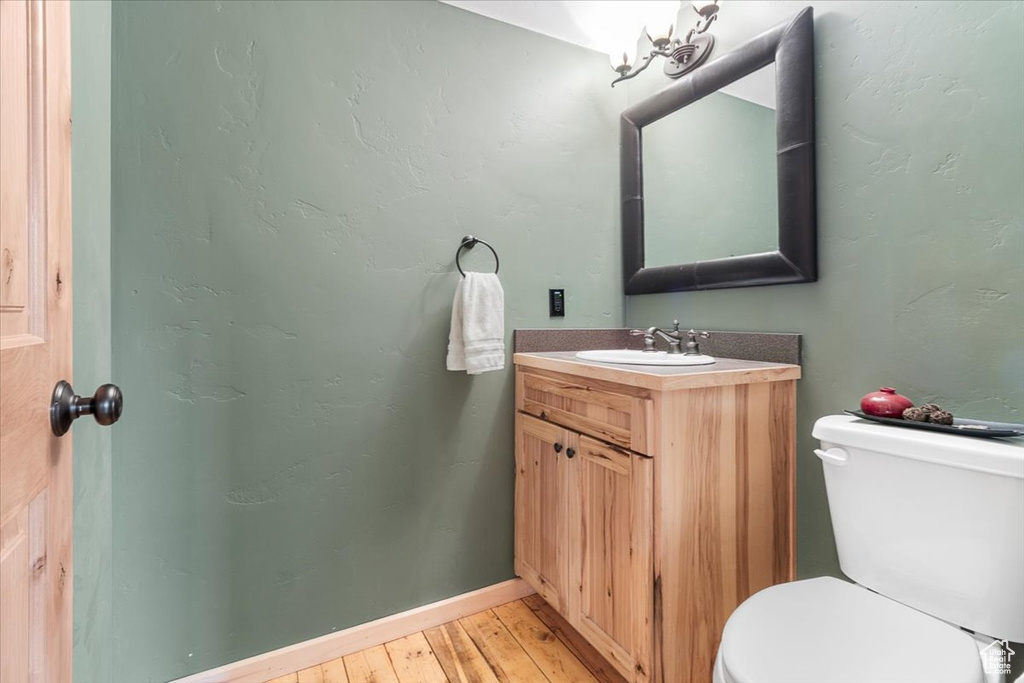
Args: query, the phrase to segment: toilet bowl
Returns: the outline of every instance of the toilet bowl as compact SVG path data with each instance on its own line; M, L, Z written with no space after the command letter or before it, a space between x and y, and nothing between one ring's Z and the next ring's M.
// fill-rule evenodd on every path
M1008 442L917 431L875 424L845 416L828 416L817 421L812 434L821 441L821 457L841 570L856 584L827 576L768 587L744 601L727 619L713 673L714 683L980 683L997 679L979 650L997 639L1024 641L1024 445L1018 440Z
M897 682L942 683L984 683L982 664L973 638L969 634L930 616L851 583L828 577L823 577L769 587L746 600L728 619L715 667L714 683L892 683Z

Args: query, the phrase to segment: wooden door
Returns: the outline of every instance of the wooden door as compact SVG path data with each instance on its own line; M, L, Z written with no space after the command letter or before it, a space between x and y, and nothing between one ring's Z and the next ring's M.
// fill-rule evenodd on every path
M567 455L567 449L572 447L575 436L569 431L546 422L521 414L516 414L515 572L534 587L541 596L558 611L566 613L568 601L569 565L569 471L571 462Z
M58 0L0 0L0 680L4 683L57 683L71 680L72 496L71 439L52 436L49 420L49 404L55 383L71 376L71 297L69 4Z
M576 603L570 607L575 627L630 681L649 681L652 677L653 599L653 460L583 436L579 440L577 469L573 472L578 540L573 543L576 555L572 570L575 585L572 594Z

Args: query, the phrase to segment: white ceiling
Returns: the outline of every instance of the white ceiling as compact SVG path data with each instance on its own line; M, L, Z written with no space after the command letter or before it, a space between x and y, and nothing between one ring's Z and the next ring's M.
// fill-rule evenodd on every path
M602 33L609 15L621 12L628 3L605 0L440 0L441 2L503 22L604 53L609 48Z
M629 0L439 0L449 5L590 49L606 53L615 47L614 28L624 24L635 25L635 17L643 11L643 3ZM719 56L792 16L811 3L801 0L720 0L719 16L712 29L717 41L712 58ZM723 90L737 96L774 109L774 68L760 71ZM678 33L696 23L697 17L690 2L680 2ZM669 80L656 74L657 65L638 78L661 78L667 86ZM595 78L606 78L610 81L614 75L610 68L607 73L595 74ZM839 5L839 2L817 4Z

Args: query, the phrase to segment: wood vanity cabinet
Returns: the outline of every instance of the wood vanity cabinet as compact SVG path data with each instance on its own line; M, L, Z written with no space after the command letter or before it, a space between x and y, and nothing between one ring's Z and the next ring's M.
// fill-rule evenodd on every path
M733 609L753 592L793 578L793 460L795 448L795 382L800 373L799 366L720 360L713 370L652 374L551 358L551 354L516 354L516 410L515 570L629 681L709 682L722 629Z

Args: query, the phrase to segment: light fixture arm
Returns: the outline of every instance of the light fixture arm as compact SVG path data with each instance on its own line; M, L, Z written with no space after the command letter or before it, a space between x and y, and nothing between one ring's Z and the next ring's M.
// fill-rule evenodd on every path
M701 17L696 26L689 31L686 38L686 42L689 43L694 35L699 35L704 33L709 29L711 25L717 18L718 7L717 0L714 4L708 5L703 11L699 13Z
M667 57L671 57L672 53L672 49L652 49L650 53L642 58L642 65L634 69L625 72L611 82L612 87L619 82L633 78L647 69L657 56ZM680 42L677 38L669 46L669 48L675 48Z

